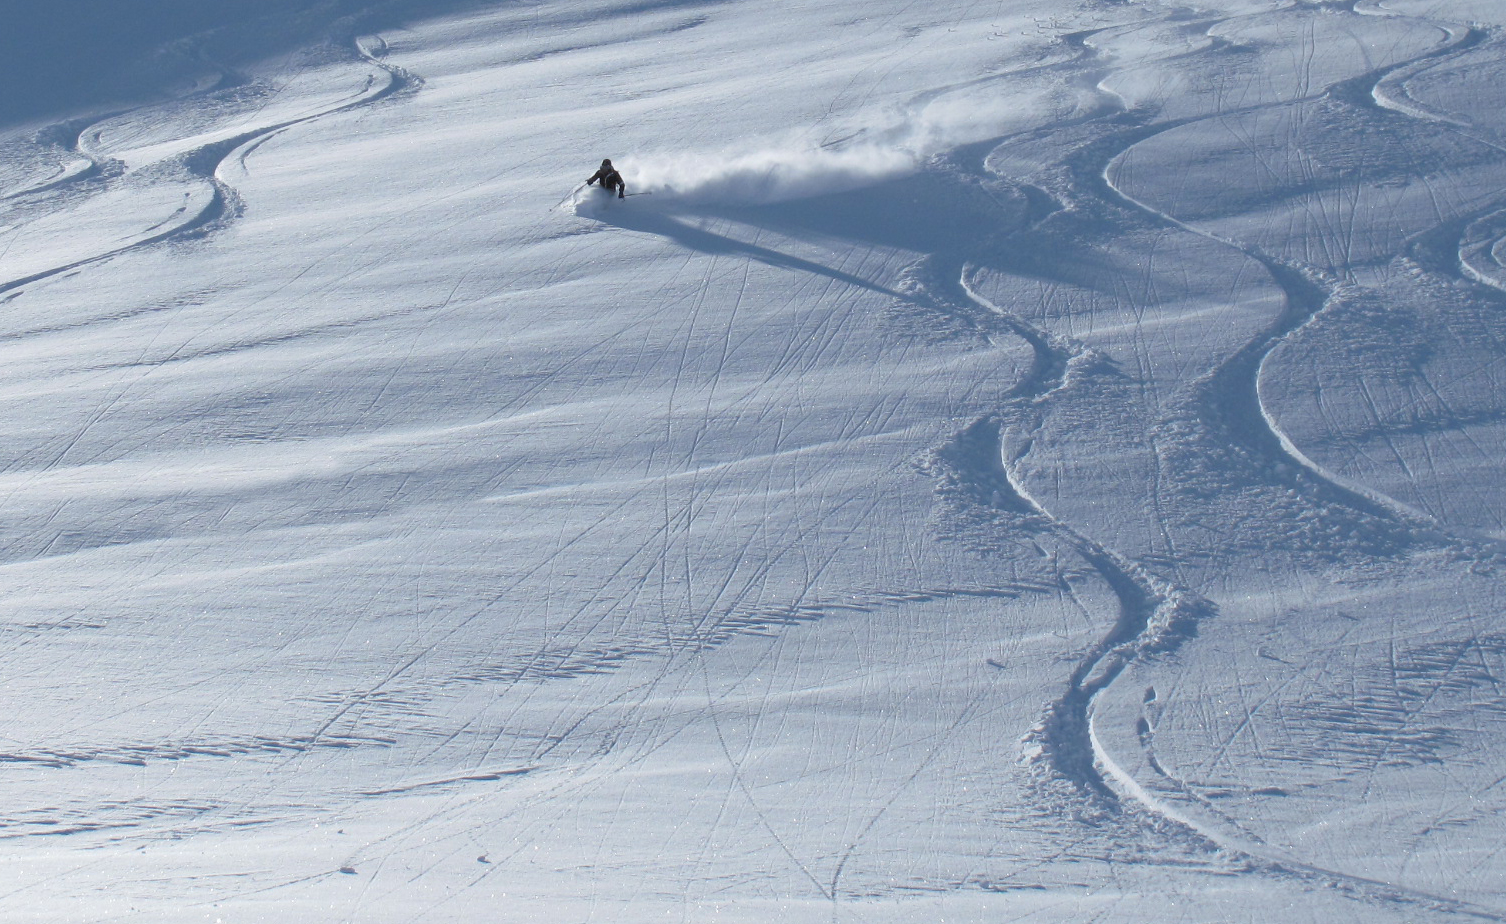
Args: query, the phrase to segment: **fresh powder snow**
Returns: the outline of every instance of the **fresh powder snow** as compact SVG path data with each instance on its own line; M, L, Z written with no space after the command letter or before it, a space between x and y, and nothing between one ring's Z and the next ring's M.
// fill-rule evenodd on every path
M0 131L0 488L5 555L0 603L0 922L76 922L1325 922L1506 921L1506 6L1496 0L802 0L266 0L81 0L7 15ZM628 199L583 186L603 157L623 171Z

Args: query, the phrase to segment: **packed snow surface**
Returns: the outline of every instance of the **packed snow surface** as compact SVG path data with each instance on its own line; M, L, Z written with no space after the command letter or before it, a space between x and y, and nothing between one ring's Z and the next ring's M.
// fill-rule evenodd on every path
M188 24L180 2L142 1L103 61L88 19L28 34L39 87L0 129L0 570L0 921L81 922L1399 922L1506 921L1506 105L1506 7L1497 0L957 0L707 0L225 4ZM626 200L579 187L605 156L626 174Z

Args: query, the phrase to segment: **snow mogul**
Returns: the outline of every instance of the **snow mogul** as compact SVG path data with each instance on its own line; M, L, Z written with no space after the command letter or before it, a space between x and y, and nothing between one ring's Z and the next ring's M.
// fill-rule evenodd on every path
M602 188L608 191L616 190L619 198L625 198L625 182L620 174L613 166L610 159L604 159L601 163L600 169L585 182L587 186L593 185L599 181Z

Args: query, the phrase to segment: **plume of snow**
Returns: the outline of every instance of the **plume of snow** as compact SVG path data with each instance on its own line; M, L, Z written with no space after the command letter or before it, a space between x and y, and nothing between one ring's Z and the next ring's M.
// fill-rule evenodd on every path
M816 147L787 138L747 150L650 156L620 166L631 189L672 196L679 201L706 203L766 204L861 188L916 172L932 157L955 146L1001 134L1011 115L998 106L973 99L934 101L921 110L880 125L853 132L856 142Z
M775 146L743 153L692 154L644 159L623 172L632 189L670 194L683 201L747 204L764 204L856 189L916 171L921 161L917 154L897 147L865 145L839 149L804 149Z

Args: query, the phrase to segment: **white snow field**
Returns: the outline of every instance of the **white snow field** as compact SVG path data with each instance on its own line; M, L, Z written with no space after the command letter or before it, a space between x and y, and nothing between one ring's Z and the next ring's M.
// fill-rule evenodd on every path
M415 0L286 34L227 26L140 48L109 93L0 128L0 460L0 922L1410 922L1506 920L1506 5L1497 0L799 0L547 0L461 4ZM606 156L625 173L629 199L576 189Z

